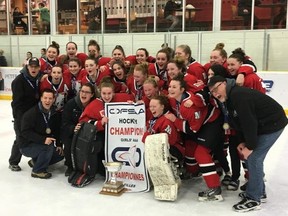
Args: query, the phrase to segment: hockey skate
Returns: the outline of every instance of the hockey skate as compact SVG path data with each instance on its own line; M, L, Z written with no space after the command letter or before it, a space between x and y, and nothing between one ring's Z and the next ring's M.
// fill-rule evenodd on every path
M179 172L177 166L178 160L170 155L169 150L168 137L166 133L162 133L160 134L150 135L146 137L145 146L145 162L154 187L154 193L155 199L161 200L174 201L177 199L178 188L181 184L181 180L179 176Z
M221 187L216 187L218 188L211 188L205 191L201 192L199 192L198 196L198 200L201 201L222 201L223 199L222 195L221 194Z

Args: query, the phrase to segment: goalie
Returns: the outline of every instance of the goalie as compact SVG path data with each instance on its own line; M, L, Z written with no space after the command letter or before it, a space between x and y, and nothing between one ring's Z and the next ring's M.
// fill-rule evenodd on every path
M154 190L155 198L161 200L168 200L173 201L177 199L177 194L178 188L180 181L179 175L174 163L181 163L183 161L184 149L181 144L179 134L173 123L163 115L168 112L169 102L168 98L163 95L159 95L152 98L150 102L149 107L153 117L147 124L147 131L144 133L142 141L145 143L145 162L147 166L152 182L154 186Z

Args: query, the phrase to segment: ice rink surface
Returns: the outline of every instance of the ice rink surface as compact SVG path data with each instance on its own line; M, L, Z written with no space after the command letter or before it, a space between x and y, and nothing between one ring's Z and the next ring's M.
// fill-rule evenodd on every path
M31 177L31 169L27 163L30 158L22 157L20 165L23 171L17 172L12 172L8 167L8 161L12 144L15 136L13 131L12 116L10 101L0 101L0 141L1 145L0 158L0 171L1 175L0 182L0 216L17 216L19 215L28 216L102 216L106 215L111 216L196 216L229 216L246 214L250 216L258 215L261 216L288 216L288 164L287 160L288 156L288 126L281 136L269 152L265 161L265 173L267 193L268 198L267 203L262 204L261 210L247 213L237 213L232 210L232 206L239 201L238 194L241 191L228 191L222 186L222 194L225 200L221 202L198 202L197 195L199 191L207 189L202 179L183 181L180 188L177 201L173 202L158 201L153 198L153 191L145 193L125 193L119 197L108 196L99 194L104 181L104 177L97 177L95 181L89 185L83 188L76 188L67 183L67 179L64 175L65 167L62 162L49 168L52 173L52 178L47 180L37 179ZM241 186L244 182L243 173L241 179Z

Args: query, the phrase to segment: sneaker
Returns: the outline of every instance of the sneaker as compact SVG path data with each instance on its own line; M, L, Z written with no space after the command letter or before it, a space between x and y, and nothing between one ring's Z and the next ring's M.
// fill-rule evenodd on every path
M234 211L239 212L246 212L254 210L258 210L261 209L261 203L251 199L247 197L243 198L240 202L236 204L232 207Z
M42 172L38 173L32 172L31 175L32 177L37 178L43 179L47 179L53 176L51 175L53 174L46 172Z
M223 199L222 195L221 194L222 190L221 192L221 188L220 186L216 188L211 188L206 191L200 192L198 194L198 200L201 201L222 201Z
M267 201L267 195L265 192L260 198L261 203L266 203ZM240 192L238 196L242 199L247 198L246 195L246 193L245 192L241 192L241 194Z
M34 163L33 159L31 159L28 161L28 165L32 168L34 167Z
M265 192L260 198L261 203L266 203L267 201L267 195Z
M247 181L244 185L240 186L240 190L245 191L246 191L247 183Z
M70 176L73 171L73 168L69 167L68 167L65 172L65 176L67 177Z
M11 171L21 171L21 167L18 165L9 165L9 169L11 169Z
M228 190L233 190L234 191L238 190L240 182L239 180L231 180L227 187Z
M221 182L222 185L227 186L228 186L231 181L232 180L230 175L225 175Z

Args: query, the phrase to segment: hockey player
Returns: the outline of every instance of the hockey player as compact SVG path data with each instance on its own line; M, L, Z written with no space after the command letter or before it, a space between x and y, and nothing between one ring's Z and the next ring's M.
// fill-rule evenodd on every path
M211 52L210 57L210 61L204 65L205 71L208 72L209 68L214 65L220 65L227 69L227 58L228 56L226 50L224 48L225 44L223 43L217 43L215 47Z
M181 182L178 169L181 165L184 158L184 148L180 140L180 135L172 122L164 116L169 110L170 106L167 96L161 95L152 97L150 104L150 110L153 116L154 117L147 122L147 130L144 134L142 140L145 144L145 162L147 165L148 171L154 186L154 190L155 198L161 200L168 200L173 201L177 199L177 194L179 185ZM163 134L167 134L168 139L164 140ZM154 134L158 134L160 136L152 135Z
M97 132L97 142L101 149L98 155L99 172L104 175L105 169L102 164L102 160L104 160L104 148L105 134L104 132L105 126L108 122L108 118L104 114L104 107L105 103L114 102L122 102L133 101L133 96L129 94L125 93L114 93L114 86L111 81L111 77L105 77L101 82L99 87L100 89L100 98L97 98L94 100L86 107L79 120L79 122L87 122L95 125Z
M169 112L170 107L169 102L169 98L168 100L167 96L162 95L158 95L152 97L149 104L149 108L151 112L153 117L147 123L147 130L144 134L142 140L145 144L145 140L148 135L160 133L167 133L168 135L168 140L170 147L170 152L172 156L177 157L178 161L182 161L183 160L184 152L184 148L181 142L179 134L176 128L172 122L164 116Z
M128 93L129 91L129 90L126 83L127 79L126 75L126 71L125 66L123 61L122 61L117 60L112 63L111 68L113 72L112 73L112 82L115 88L115 93Z
M252 61L245 59L245 55L244 51L240 48L239 48L232 52L234 52L227 60L227 66L229 73L231 77L236 79L236 84L242 86L244 86L250 88L255 89L265 94L266 90L263 86L263 80L255 73L256 71L256 67Z
M93 84L97 87L99 86L101 81L103 78L104 77L110 76L110 72L109 69L104 71L100 71L99 68L99 66L96 61L95 58L88 58L85 62L85 69L87 73L87 75L81 79L83 80L81 81L82 85L88 82L92 83Z
M52 44L48 47L44 57L39 58L41 67L40 70L42 73L50 75L53 66L57 65L57 59L60 52L59 49L59 44L54 41L52 41Z
M140 63L142 64L137 64L134 69L133 74L130 75L127 80L127 85L130 92L134 97L134 99L136 102L141 99L144 95L143 86L144 81L147 79L148 75L148 63Z
M105 77L102 81L99 87L100 91L100 98L97 98L90 103L84 111L79 120L79 122L89 122L95 125L97 129L98 132L104 132L104 127L108 120L104 115L104 105L105 103L114 102L122 102L133 101L133 96L129 94L123 93L115 93L114 90L114 86L112 82L110 77Z
M68 99L75 97L80 90L81 86L81 82L84 77L87 76L87 71L81 67L81 61L77 58L70 58L68 62L68 69L67 69L63 72L63 76L65 80L66 79L71 87L69 90Z
M194 156L199 165L203 177L208 187L208 190L199 193L198 197L200 201L213 200L219 201L223 200L221 193L220 179L216 171L216 167L211 155L212 152L217 155L223 153L223 138L224 134L222 130L222 120L219 116L221 112L210 104L202 107L198 107L194 104L187 109L184 105L186 100L193 100L193 94L185 90L185 82L182 74L172 79L169 85L169 97L172 97L170 102L175 114L166 114L167 118L171 120L179 130L188 135L192 142L189 145L185 144L185 156Z
M67 98L69 90L71 87L69 86L69 82L65 79L63 78L62 67L59 65L55 65L57 66L53 66L52 69L51 74L45 79L41 82L40 88L40 92L41 92L45 89L49 88L54 90L55 94L55 99L54 104L56 108L56 111L62 112L64 107L64 105L67 101Z
M156 80L152 77L148 77L144 82L143 86L143 90L145 95L142 97L143 98L136 103L143 103L145 104L146 116L146 122L148 122L153 116L151 111L149 107L150 107L150 103L151 99L155 96L160 95L159 89Z
M80 126L79 119L84 109L91 101L95 99L96 92L95 91L95 86L90 83L85 83L81 88L78 95L77 96L69 100L65 106L62 115L61 138L61 139L64 145L65 164L67 168L65 172L65 176L69 176L71 173L73 169L72 165L71 152L71 146L74 133L74 131L80 130Z
M175 50L175 56L184 58L186 67L187 67L187 73L190 74L194 75L197 79L202 81L203 83L207 83L207 77L205 69L200 63L195 60L192 56L191 48L187 45L179 45Z
M66 44L66 54L59 56L58 59L59 59L58 62L63 65L63 71L65 71L68 67L68 60L72 58L77 58L81 61L81 65L83 68L85 64L85 60L86 60L88 56L84 53L77 52L78 48L77 44L74 42L71 41Z
M186 83L186 90L188 91L195 92L200 90L203 89L204 86L202 81L201 80L199 81L196 76L191 74L187 73L187 69L185 65L185 60L182 58L184 57L176 57L168 62L167 64L168 82L179 75L179 74L183 74L184 76L184 80Z
M159 90L165 94L167 94L168 88L168 81L167 64L170 60L170 55L167 50L168 49L162 49L158 51L156 55L156 62L154 63L150 63L148 67L148 74L150 75L154 75L159 87Z

